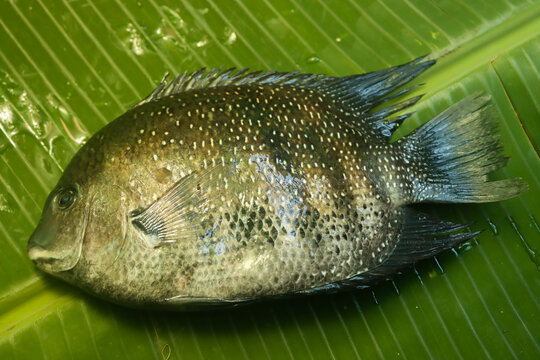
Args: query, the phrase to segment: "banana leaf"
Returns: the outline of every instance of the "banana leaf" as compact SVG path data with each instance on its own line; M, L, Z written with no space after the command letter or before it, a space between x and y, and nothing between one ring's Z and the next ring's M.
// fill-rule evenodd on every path
M540 358L540 159L540 2L519 0L404 0L271 0L82 1L1 0L0 11L0 359L177 359L396 358L423 359ZM38 221L44 201L73 154L94 132L149 94L165 73L176 74L201 68L230 67L346 75L365 72L403 63L425 54L440 61L415 82L426 84L410 95L426 94L397 135L402 136L464 96L477 92L491 94L506 155L511 159L507 167L494 173L492 178L523 177L530 189L517 198L493 204L473 205L425 205L422 210L443 219L460 223L475 221L469 231L484 231L460 247L423 262L370 289L337 294L265 302L233 310L198 313L168 313L126 309L92 297L68 285L39 273L26 256L26 242Z

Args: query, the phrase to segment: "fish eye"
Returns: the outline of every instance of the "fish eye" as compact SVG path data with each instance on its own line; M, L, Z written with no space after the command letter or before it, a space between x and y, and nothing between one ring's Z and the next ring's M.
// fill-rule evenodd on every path
M75 201L77 197L77 189L74 187L69 187L65 189L64 189L60 192L59 193L56 198L56 202L59 208L63 210L65 210L69 208Z

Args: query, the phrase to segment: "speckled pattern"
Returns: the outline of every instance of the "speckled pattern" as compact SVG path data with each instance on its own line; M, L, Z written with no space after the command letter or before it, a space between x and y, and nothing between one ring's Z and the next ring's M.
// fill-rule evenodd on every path
M411 247L433 230L447 232L464 228L447 223L440 225L419 216L420 231L406 220L404 205L416 201L419 193L445 196L444 201L461 201L452 181L484 189L486 173L502 165L494 132L482 130L485 140L477 145L467 145L471 153L463 178L459 171L431 176L430 167L456 168L456 159L464 158L453 153L466 139L457 131L445 156L420 143L440 144L439 128L458 111L454 110L408 139L390 145L388 137L395 125L385 117L413 103L415 99L375 113L368 112L383 96L432 65L416 61L400 67L355 77L326 78L275 73L232 75L212 72L204 78L202 71L176 79L167 87L162 83L150 97L96 133L73 158L46 204L41 222L29 243L30 257L43 269L104 298L130 305L183 305L193 303L233 302L315 289L381 270L391 255L407 263L440 251L444 246L422 243L409 260L406 248L397 248L401 237ZM463 109L458 122L485 125L482 109L487 99L469 99ZM464 187L463 193L474 201L476 192ZM463 241L475 234L467 234L447 239ZM470 166L475 162L485 169L484 174ZM60 200L66 193L75 193L77 198ZM475 184L468 174L481 175ZM502 198L495 194L488 201ZM416 160L416 151L424 157Z
M398 224L390 193L403 188L402 176L392 147L370 130L350 126L351 119L359 114L348 113L336 99L304 89L263 86L244 86L192 91L145 104L129 112L94 137L87 145L99 150L104 155L88 157L89 165L103 168L102 178L117 181L134 200L130 209L144 208L154 201L175 182L192 173L199 178L198 191L204 198L206 210L194 215L198 224L178 234L178 238L156 247L132 228L129 233L132 246L127 247L107 273L106 290L119 298L126 296L162 299L188 296L199 298L249 298L261 295L272 295L319 286L366 271L383 261L394 246ZM405 193L400 190L394 201L401 201ZM115 138L119 132L132 135ZM380 187L372 178L385 182ZM90 279L91 287L96 285L95 279ZM126 170L118 174L117 167Z

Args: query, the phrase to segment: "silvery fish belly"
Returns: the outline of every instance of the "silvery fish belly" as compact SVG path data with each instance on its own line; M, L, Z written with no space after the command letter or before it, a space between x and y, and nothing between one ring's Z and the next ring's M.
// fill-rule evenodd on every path
M28 254L40 269L106 299L131 306L187 308L208 304L232 304L261 298L367 286L405 266L449 248L477 234L459 231L468 226L438 221L414 210L410 204L429 201L458 203L500 201L517 195L527 187L519 178L487 182L487 174L505 165L487 97L476 95L463 99L401 140L390 144L390 135L408 115L396 115L420 99L415 97L384 107L385 102L402 96L410 90L395 91L435 63L418 59L407 64L367 74L339 77L294 73L203 70L162 82L149 97L95 134L75 155L47 200L40 221L28 244Z

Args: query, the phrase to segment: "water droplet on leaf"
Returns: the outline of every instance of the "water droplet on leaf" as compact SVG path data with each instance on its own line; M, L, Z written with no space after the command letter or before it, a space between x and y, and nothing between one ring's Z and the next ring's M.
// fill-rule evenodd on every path
M307 63L310 64L314 64L320 62L321 60L320 58L314 55L312 56L307 59Z

